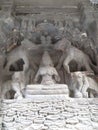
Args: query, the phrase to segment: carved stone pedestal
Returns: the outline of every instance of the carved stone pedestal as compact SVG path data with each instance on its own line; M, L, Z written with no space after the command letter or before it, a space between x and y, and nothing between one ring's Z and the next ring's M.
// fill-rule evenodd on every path
M45 85L41 85L37 84L35 85L27 85L25 92L25 98L30 98L30 99L34 98L35 95L46 95L44 96L49 95L51 96L52 95L64 95L65 97L69 97L69 93L68 86L63 84L59 84Z

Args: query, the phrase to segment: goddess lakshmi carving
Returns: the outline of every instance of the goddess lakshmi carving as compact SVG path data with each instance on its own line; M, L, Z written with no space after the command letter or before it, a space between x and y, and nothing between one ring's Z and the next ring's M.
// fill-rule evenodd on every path
M38 82L40 75L42 79L41 81L41 84L50 85L51 84L55 84L55 83L60 81L60 77L59 77L58 73L55 68L49 55L47 51L45 51L42 57L42 60L38 71L36 75L34 80L36 84Z

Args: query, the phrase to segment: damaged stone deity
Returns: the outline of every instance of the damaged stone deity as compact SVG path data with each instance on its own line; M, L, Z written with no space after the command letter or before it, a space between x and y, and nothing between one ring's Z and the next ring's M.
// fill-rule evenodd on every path
M62 84L68 86L69 91L68 94L73 93L71 97L80 98L97 97L98 93L97 80L96 81L98 72L98 47L96 43L96 22L93 16L90 13L90 17L93 17L90 22L87 10L83 8L83 4L79 4L79 13L80 17L77 16L73 17L69 14L63 15L63 13L59 16L50 13L49 16L42 13L40 14L28 14L24 15L20 13L19 15L15 14L8 13L8 15L2 15L0 18L0 54L2 58L2 64L0 61L0 69L2 70L1 79L1 84L0 84L2 92L1 91L2 98L17 98L15 99L25 98L25 92L28 88L28 85L37 86L44 85L48 86L53 85L58 87ZM85 74L86 72L93 75L93 77ZM13 90L13 96L10 95L10 90ZM7 95L8 92L8 97Z
M51 59L47 51L45 51L42 57L42 59L41 63L39 67L39 69L36 75L34 80L36 84L39 78L39 76L41 76L41 80L42 78L41 83L42 84L46 85L57 84L55 83L60 81L60 78L56 69L55 69Z

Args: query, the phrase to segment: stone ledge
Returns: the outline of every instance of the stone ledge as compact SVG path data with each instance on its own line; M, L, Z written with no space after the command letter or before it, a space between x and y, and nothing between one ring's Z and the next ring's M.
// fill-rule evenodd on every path
M25 93L26 97L27 99L27 97L31 97L32 99L32 95L34 98L34 95L58 95L58 94L62 95L63 93L67 98L69 95L69 93L68 86L63 84L59 84L47 85L41 85L37 84L39 85L27 85Z
M64 94L57 95L59 94L55 95L26 95L28 96L24 99L19 100L15 99L11 100L2 100L2 104L8 103L6 104L17 103L23 103L36 102L44 102L55 101L53 102L57 101L61 100L60 101L62 100L66 100L66 98L70 99L68 100L74 100L71 98L65 97L67 96Z

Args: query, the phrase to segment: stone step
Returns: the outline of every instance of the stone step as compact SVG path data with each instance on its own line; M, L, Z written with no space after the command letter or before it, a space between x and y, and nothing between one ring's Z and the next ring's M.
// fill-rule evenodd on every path
M22 4L29 5L27 4L33 5L31 4L36 5L43 5L48 6L46 5L50 6L54 5L57 6L68 5L66 6L73 5L77 5L78 2L82 2L86 4L86 5L90 4L89 0L69 0L71 1L67 0L59 0L61 1L53 0L27 0L29 1L25 0L16 0L16 2L15 0L16 4L20 5L20 4L24 5Z
M64 7L60 8L54 7L45 7L41 6L43 7L39 6L41 7L27 6L17 6L15 10L17 14L21 14L24 13L22 14L35 13L40 13L44 11L45 12L60 12L73 13L71 12L76 13L77 13L77 7L76 6Z
M27 90L26 93L32 95L37 95L37 94L41 95L45 95L58 94L67 94L69 92L64 89L60 90L61 89L57 89L55 90L46 90L48 91L44 90L34 90L30 91L32 90Z
M65 100L66 98L70 100L74 100L70 98L69 99L68 95L64 94L57 94L53 95L55 94L47 95L39 95L41 94L37 95L28 95L28 93L25 97L26 102L27 101L38 102L46 102L44 101L48 102L53 101ZM5 101L3 102L7 102L9 101ZM21 103L21 100L20 101ZM11 101L10 100L10 102L11 102Z
M53 95L58 94L64 94L68 96L69 94L68 86L63 84L59 84L47 85L43 85L37 84L39 85L27 85L25 92L26 95L51 95L55 94Z
M47 85L35 84L33 85L27 85L26 89L29 90L48 90L61 89L68 89L68 86L64 84L59 84Z
M64 94L54 94L56 95L52 94L54 95L25 95L27 96L23 99L18 100L16 99L11 100L13 99L6 99L2 100L3 107L5 107L4 104L7 104L7 107L9 107L9 104L13 104L14 102L14 105L18 103L18 104L22 104L32 102L38 102L36 103L41 102L48 102L52 101L57 102L55 101L59 102L57 101L63 101L67 98L69 101L73 101L74 99L75 98L70 98L68 97Z

